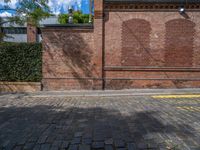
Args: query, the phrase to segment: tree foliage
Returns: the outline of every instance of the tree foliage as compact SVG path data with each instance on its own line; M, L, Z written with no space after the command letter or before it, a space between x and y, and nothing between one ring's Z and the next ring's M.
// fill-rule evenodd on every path
M48 5L48 0L18 0L18 4L17 8L10 8L9 5L6 5L2 8L0 8L0 11L8 11L8 10L16 12L14 13L16 14L12 17L6 18L7 19L0 18L0 40L1 42L4 36L5 38L5 34L1 31L3 30L1 29L4 24L9 24L11 27L13 24L17 24L22 25L26 23L36 26L39 26L39 22L43 19L50 17L51 15L50 9ZM7 4L12 0L4 0L5 4Z
M30 23L30 24L38 26L39 25L39 21L43 19L48 18L50 15L51 17L50 10L50 9L48 5L47 6L48 0L18 0L18 5L16 9L11 8L7 5L3 6L5 7L0 9L1 10L10 10L15 11L15 13L14 17L10 17L9 19L5 21L1 21L0 24L4 24L9 22L10 23L15 23L19 24ZM7 3L8 3L12 0L4 0L6 4Z
M88 14L84 14L80 11L77 11L73 12L73 22L76 24L80 23L81 24L85 23L89 23L90 15ZM60 14L58 20L60 24L65 24L70 23L68 21L69 15L67 14Z

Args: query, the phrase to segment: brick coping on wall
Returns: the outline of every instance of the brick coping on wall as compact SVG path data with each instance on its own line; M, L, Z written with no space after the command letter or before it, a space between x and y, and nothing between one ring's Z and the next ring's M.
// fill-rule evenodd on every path
M93 29L93 24L45 24L44 27L41 28L71 28L74 29L72 28L86 29Z
M175 4L183 4L188 3L186 4L191 4L200 3L196 0L105 0L105 3L143 3L152 4L150 3L158 4L162 3Z
M56 31L54 32L59 31L64 31L69 30L86 32L90 31L88 32L92 32L94 31L94 27L93 24L47 24L42 27L40 29L41 32L47 32L51 31L49 32Z

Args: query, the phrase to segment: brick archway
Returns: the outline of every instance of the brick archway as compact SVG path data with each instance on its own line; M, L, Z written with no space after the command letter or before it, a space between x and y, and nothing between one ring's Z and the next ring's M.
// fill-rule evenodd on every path
M184 19L175 19L169 21L165 24L166 26L165 46L165 66L168 67L192 67L193 65L193 54L194 40L195 28L194 30L195 25L192 21Z
M150 38L151 26L149 22L143 19L130 19L132 20L124 21L122 24L122 43L121 58L121 62L122 66L145 66L149 65L150 58L149 56L150 42Z

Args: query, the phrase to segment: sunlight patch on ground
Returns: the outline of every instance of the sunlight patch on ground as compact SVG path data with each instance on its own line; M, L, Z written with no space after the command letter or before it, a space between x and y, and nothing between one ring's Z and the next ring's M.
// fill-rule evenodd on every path
M162 95L152 96L152 98L157 99L163 99L170 98L168 99L175 98L173 99L180 98L200 98L200 95L194 95L196 94L192 95Z

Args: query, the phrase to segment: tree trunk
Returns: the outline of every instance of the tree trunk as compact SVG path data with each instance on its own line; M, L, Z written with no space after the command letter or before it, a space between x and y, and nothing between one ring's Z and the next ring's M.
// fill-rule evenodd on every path
M37 27L33 25L28 23L27 26L27 42L29 43L33 43L37 42Z

